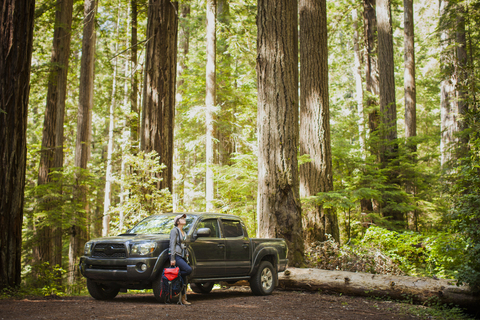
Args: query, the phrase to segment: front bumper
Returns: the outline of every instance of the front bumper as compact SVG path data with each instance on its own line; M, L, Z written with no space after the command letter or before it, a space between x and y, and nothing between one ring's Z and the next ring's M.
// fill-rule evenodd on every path
M108 281L144 281L151 280L158 258L159 257L144 257L121 259L116 260L112 259L85 257L84 255L80 260L79 267L82 274L85 277L93 280ZM146 265L146 269L142 271L142 265Z

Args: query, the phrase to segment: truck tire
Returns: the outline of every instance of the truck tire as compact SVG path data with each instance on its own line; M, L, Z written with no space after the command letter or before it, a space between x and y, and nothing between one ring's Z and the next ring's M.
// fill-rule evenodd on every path
M165 297L162 298L160 294L161 292L161 288L162 284L161 280L162 274L160 273L153 282L152 285L152 287L155 299L160 302L164 302L165 304Z
M87 278L87 288L89 292L92 297L98 300L108 300L112 299L116 297L120 289L118 288L114 288L103 285L92 280Z
M190 283L190 287L193 292L197 293L206 294L210 293L213 288L214 284L214 282L207 282L203 283Z
M275 287L277 280L277 275L276 271L270 262L266 261L262 261L255 275L251 278L250 282L250 286L253 293L260 296L266 295L270 295L273 291Z

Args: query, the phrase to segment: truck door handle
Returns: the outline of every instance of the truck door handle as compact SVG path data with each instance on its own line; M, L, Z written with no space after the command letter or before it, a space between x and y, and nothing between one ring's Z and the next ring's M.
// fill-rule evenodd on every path
M242 248L246 248L245 249L249 247L249 244L246 244L246 243L242 245L244 247Z
M217 246L220 248L224 248L226 246L223 244L218 244Z

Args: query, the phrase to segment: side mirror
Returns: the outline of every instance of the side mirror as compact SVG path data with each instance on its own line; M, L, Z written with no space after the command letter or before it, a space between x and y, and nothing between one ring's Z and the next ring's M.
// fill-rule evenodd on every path
M199 229L198 229L196 233L197 237L206 237L210 236L211 232L211 229L209 228L201 228Z

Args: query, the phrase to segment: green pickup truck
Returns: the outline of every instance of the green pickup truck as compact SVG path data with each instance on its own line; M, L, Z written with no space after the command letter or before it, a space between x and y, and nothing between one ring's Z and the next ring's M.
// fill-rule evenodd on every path
M194 271L189 277L190 288L196 293L210 293L214 284L221 281L232 283L242 280L248 280L253 293L257 295L270 295L278 282L277 273L285 270L288 262L286 241L282 239L269 239L249 238L245 225L239 217L232 215L209 213L187 213L185 229L190 263ZM178 213L151 215L125 233L117 236L95 239L87 242L79 265L82 275L86 277L88 290L92 297L101 300L113 299L121 291L128 289L152 289L156 298L160 300L160 281L163 268L168 265L169 237L174 218Z

